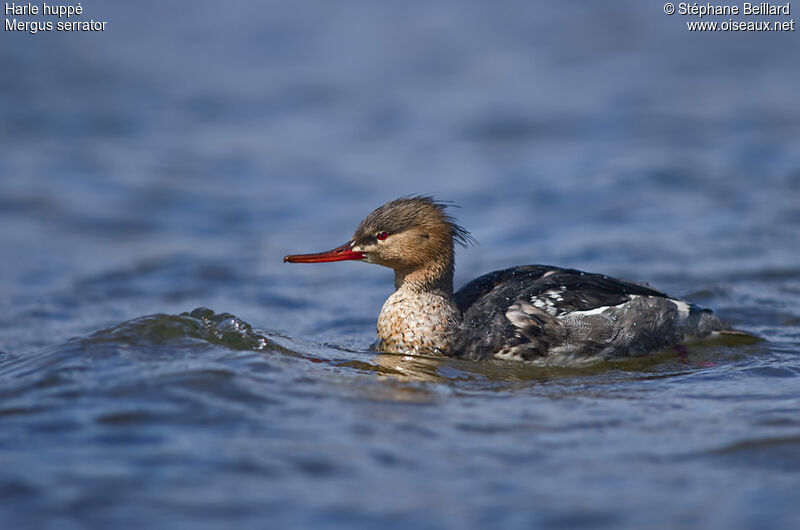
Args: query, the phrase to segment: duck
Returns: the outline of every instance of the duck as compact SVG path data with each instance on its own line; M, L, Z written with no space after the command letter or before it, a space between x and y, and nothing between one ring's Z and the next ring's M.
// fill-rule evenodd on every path
M393 269L395 290L384 303L377 321L377 340L372 347L374 351L407 355L444 356L474 360L505 359L532 361L547 359L612 359L646 356L672 348L685 352L684 345L723 333L740 334L707 309L664 293L646 284L578 270L545 265L522 265L488 273L469 282L454 292L455 245L466 247L476 241L446 210L450 204L426 195L403 196L380 206L365 217L345 244L324 252L288 255L283 258L284 263L323 263L343 261L361 261Z

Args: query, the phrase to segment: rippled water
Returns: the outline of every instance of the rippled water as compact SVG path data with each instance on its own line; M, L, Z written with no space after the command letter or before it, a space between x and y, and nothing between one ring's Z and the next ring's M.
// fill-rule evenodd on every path
M0 54L0 250L0 517L7 528L399 527L788 528L800 526L800 264L800 75L796 34L687 33L683 18L665 16L661 5L632 1L537 4L313 2L296 5L200 1L187 5L82 3L87 16L110 21L105 34L4 34ZM717 344L691 350L688 363L669 353L649 359L565 369L368 353L379 308L393 287L391 271L356 263L296 267L280 263L286 253L324 250L344 242L364 215L387 200L409 193L432 193L462 206L452 213L482 244L458 252L457 285L490 270L526 263L557 264L639 280L713 308L733 325L767 339L751 345Z

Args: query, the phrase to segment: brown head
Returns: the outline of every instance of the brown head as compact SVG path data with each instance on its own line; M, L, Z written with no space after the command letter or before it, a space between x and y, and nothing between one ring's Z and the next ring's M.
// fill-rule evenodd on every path
M362 221L348 243L330 251L314 254L285 256L284 262L307 263L353 260L358 260L390 267L395 270L397 287L407 278L418 283L440 285L442 281L449 282L451 291L454 259L454 241L464 246L474 240L468 232L455 223L454 219L445 213L446 205L426 196L411 196L397 199L377 208Z

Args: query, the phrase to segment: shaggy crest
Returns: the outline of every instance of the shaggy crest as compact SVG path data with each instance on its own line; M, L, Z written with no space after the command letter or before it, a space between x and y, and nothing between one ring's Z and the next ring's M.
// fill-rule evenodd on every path
M449 229L446 238L464 247L477 243L468 231L456 223L455 219L446 213L446 208L453 205L437 200L430 196L413 195L399 198L383 205L373 211L360 223L355 232L353 241L360 244L374 241L377 233L384 231L390 234L401 233L413 227L427 227L440 230L443 225Z

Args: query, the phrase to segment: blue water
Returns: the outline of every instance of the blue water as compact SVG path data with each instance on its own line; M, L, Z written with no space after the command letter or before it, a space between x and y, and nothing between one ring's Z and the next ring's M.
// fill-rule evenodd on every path
M487 528L795 528L800 526L800 110L798 33L689 33L683 16L667 16L655 2L302 2L109 3L82 1L85 17L109 21L105 33L2 33L0 51L0 514L3 528ZM638 280L709 307L735 326L767 339L744 347L719 344L691 350L688 363L668 353L649 360L603 364L577 369L370 354L378 311L392 289L392 271L358 263L283 265L284 254L325 250L346 242L362 216L393 197L426 192L462 206L451 211L481 244L458 252L456 285L492 270L525 263L556 264Z

